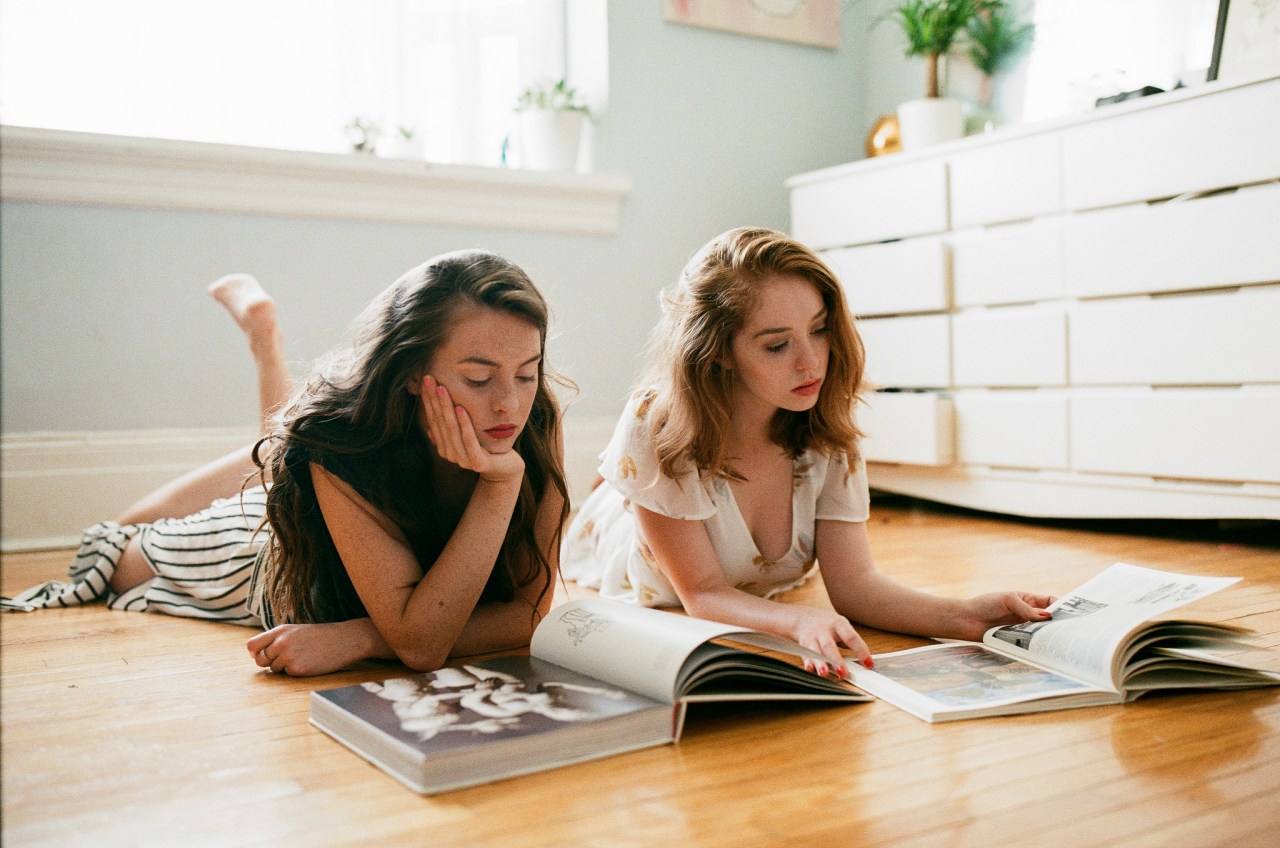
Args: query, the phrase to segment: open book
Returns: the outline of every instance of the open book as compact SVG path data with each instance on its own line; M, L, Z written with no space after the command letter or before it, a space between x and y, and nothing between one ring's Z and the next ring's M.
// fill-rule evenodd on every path
M798 665L762 650L819 660L823 657L783 638L760 632L597 598L572 601L553 609L535 630L529 656L502 657L418 675L312 692L310 722L419 793L432 793L676 741L680 737L688 703L701 701L756 700L819 700L853 702L872 700L850 685L808 672Z
M920 718L931 722L1127 702L1155 689L1236 689L1280 684L1280 658L1263 653L1249 641L1249 632L1227 625L1157 617L1240 580L1179 574L1117 563L1051 605L1052 619L987 630L981 643L952 641L876 656L874 671L848 664L857 686Z

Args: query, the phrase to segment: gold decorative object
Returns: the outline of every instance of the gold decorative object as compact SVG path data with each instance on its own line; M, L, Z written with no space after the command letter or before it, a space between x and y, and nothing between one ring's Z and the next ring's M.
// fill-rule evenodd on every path
M885 154L897 152L902 149L897 116L894 113L880 117L867 135L865 146L865 151L868 157L873 157Z

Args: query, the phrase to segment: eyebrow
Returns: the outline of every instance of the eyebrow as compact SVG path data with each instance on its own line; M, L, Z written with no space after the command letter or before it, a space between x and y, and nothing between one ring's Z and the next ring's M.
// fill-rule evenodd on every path
M752 335L752 339L768 335L789 332L791 327L779 327L777 328L767 328L759 331ZM817 312L811 320L811 323L820 321L826 317L828 310L824 307Z
M476 364L488 367L501 367L500 363L477 356L472 356L460 360L460 363L467 363ZM516 367L523 367L537 362L542 358L542 354L536 354L525 361Z

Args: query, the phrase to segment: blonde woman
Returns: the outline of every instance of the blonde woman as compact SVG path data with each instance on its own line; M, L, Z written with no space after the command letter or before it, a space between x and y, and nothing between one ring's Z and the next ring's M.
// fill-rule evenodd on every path
M920 635L975 639L992 626L1047 619L1051 597L1002 591L959 601L915 591L878 573L872 558L866 526L870 499L852 411L862 385L864 352L838 281L812 250L772 229L742 228L723 233L699 251L663 296L663 314L651 340L646 371L624 412L598 469L603 478L565 532L561 573L610 597L653 606L681 606L694 616L775 632L823 654L831 664L807 663L812 671L844 674L842 647L870 667L870 653L851 622ZM820 568L833 610L778 602L769 598L804 581Z

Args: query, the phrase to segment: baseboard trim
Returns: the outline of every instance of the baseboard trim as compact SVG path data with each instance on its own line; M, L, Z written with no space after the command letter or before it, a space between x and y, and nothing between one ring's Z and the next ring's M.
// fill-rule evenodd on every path
M75 546L84 527L118 514L143 495L183 473L250 443L256 435L250 428L193 428L119 431L32 433L5 434L0 443L0 551L24 551ZM574 503L587 494L594 479L598 455L607 443L616 420L613 416L569 416L565 421L566 470Z

